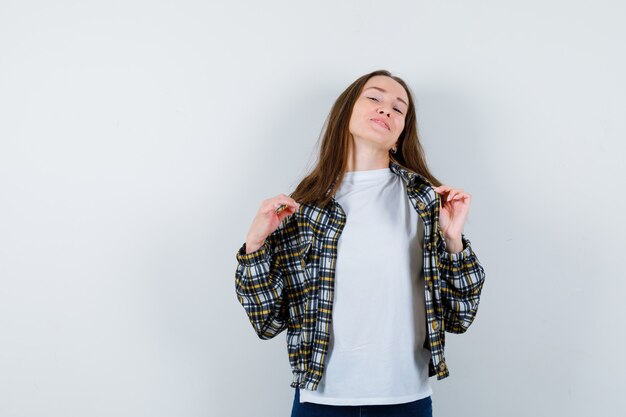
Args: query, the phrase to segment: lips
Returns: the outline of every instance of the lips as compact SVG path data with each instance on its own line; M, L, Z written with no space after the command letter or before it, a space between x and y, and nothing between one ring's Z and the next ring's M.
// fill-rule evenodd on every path
M389 125L381 119L373 118L369 120L371 120L386 128L387 130L391 130L389 128Z

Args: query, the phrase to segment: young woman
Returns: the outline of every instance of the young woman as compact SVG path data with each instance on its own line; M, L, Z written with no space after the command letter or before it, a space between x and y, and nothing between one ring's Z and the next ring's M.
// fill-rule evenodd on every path
M291 385L295 390L291 416L359 416L366 411L368 416L432 416L430 377L446 378L449 374L444 353L445 332L464 333L474 320L486 274L463 231L472 195L459 188L443 185L429 171L417 133L414 102L405 81L381 69L358 78L337 99L331 111L321 145L318 163L289 196L283 194L263 200L237 256L236 293L260 339L271 339L286 329L289 359L293 374Z

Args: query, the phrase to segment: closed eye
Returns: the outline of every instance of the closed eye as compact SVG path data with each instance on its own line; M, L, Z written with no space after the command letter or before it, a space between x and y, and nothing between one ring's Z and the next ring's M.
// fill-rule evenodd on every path
M377 101L379 100L374 97L368 97L368 98L373 100ZM396 110L398 113L403 114L399 109L395 108L393 109Z

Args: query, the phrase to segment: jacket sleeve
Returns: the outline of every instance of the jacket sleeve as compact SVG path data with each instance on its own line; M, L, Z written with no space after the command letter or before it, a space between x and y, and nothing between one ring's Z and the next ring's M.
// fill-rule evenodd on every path
M263 245L255 251L246 255L246 245L245 241L236 254L237 264L235 279L236 294L259 338L266 340L275 337L287 327L288 319L287 301L285 295L285 285L284 272L277 258L273 256L273 248L278 229L274 233L267 237Z
M471 242L462 234L463 251L455 253L447 253L445 240L440 238L438 246L440 287L444 311L445 331L452 333L464 333L472 323L476 315L485 276L485 272L471 246Z

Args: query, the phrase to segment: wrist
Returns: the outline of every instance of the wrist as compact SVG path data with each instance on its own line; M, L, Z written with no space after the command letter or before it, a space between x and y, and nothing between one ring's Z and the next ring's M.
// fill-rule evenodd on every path
M457 253L463 251L464 247L463 246L462 238L460 236L451 238L447 237L445 239L446 247L446 251L450 253Z
M254 252L258 250L262 247L263 244L250 243L246 242L246 254L248 254Z

